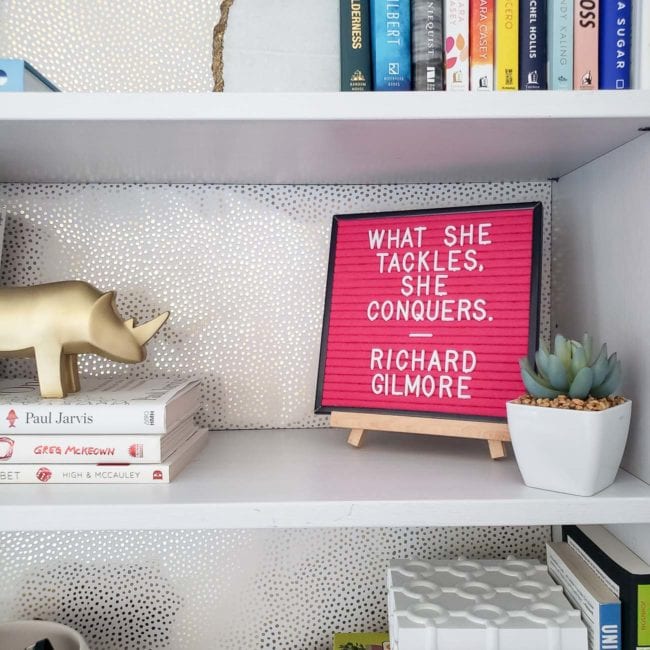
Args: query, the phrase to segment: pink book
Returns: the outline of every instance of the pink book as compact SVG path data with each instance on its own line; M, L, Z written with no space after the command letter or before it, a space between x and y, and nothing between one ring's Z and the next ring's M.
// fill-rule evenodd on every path
M588 90L599 89L598 69L599 0L576 0L574 7L574 89L581 90Z

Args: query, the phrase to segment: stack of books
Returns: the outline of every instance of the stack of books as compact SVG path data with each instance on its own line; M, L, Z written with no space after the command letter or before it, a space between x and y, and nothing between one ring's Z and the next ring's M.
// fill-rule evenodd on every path
M110 378L85 380L82 392L60 399L41 399L37 382L29 380L0 380L0 484L15 483L169 483L204 446L207 439L207 431L196 426L192 420L200 405L200 385L197 381L177 380L147 380Z
M650 88L650 5L642 0L622 0L340 0L341 90L345 91L538 90L579 90Z

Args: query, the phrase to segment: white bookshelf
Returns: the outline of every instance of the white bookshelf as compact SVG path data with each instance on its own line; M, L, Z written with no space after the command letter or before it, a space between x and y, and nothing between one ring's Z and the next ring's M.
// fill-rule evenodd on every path
M628 171L625 206L635 210L634 227L622 226L627 235L640 228L636 243L645 241L650 185L647 178L648 138L638 130L650 127L650 92L546 92L496 93L480 95L404 93L260 95L102 94L5 94L0 102L0 182L390 183L560 179L553 216L560 241L563 224L585 208L607 221L603 198L618 190L608 171L608 160ZM493 463L480 443L375 435L363 451L348 449L344 432L309 430L215 433L207 451L170 486L3 486L0 492L0 530L183 528L505 525L579 523L650 523L650 485L622 470L615 484L595 497L581 498L530 489L523 484L513 459ZM641 328L650 305L644 280L628 287L623 249L615 259L589 245L593 234L586 219L582 236L573 236L577 249L566 254L610 270L619 281L615 288L594 288L596 309L588 326L597 331L615 297L639 293L641 298L626 315L625 323ZM583 293L592 287L576 286L576 276L560 277L559 308L572 309L571 291ZM650 351L627 352L640 387L649 376ZM649 416L635 404L632 448L647 449L644 426ZM634 473L649 481L646 470L631 458ZM580 317L571 317L571 325L582 326Z
M514 458L491 462L485 442L395 434L369 433L366 446L358 450L347 445L345 432L335 429L306 429L214 432L206 450L171 484L118 486L14 485L0 489L0 530L90 530L252 528L502 525L533 525L577 523L636 523L648 521L650 510L650 486L622 470L615 484L592 498L578 497L529 488L522 483Z
M650 127L650 91L598 92L533 92L476 94L456 93L363 93L245 94L111 94L39 93L3 94L0 104L0 181L28 182L269 183L384 183L542 180L558 178L640 136L639 129Z

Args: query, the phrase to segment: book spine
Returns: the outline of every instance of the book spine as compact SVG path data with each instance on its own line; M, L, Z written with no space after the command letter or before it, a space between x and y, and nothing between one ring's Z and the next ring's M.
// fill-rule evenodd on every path
M597 612L597 626L596 630L598 635L597 642L592 646L600 650L621 650L622 637L621 622L621 604L609 603L598 605Z
M549 573L557 583L561 585L567 598L572 605L581 612L581 618L587 629L589 647L593 650L620 650L621 626L621 608L619 603L599 603L566 563L551 547L547 545L547 561Z
M439 91L444 90L443 15L442 0L411 0L412 79L414 91Z
M71 436L58 434L50 436L34 435L0 436L0 465L20 463L86 463L109 462L142 463L156 463L162 461L161 437L153 435L146 436L110 435L91 436L75 435Z
M370 12L369 5L369 0L340 0L340 49L341 91L372 91L371 72Z
M495 80L497 90L517 90L519 79L518 66L519 28L519 0L496 0L495 35L495 65L496 69Z
M471 0L470 7L470 89L474 91L490 91L494 89L494 47L495 43L494 32L495 7L494 0Z
M166 432L165 423L165 406L158 404L82 405L56 404L50 400L28 405L19 404L5 405L0 413L0 435L39 434L128 434L135 435L162 434Z
M593 90L599 88L598 61L599 11L599 0L575 0L574 15L574 89L581 90Z
M573 34L574 12L574 0L549 0L548 11L549 20L548 27L548 49L549 69L548 74L549 88L553 90L573 90Z
M25 86L26 70L24 61L16 59L4 59L0 58L0 92L25 92Z
M650 622L649 618L650 608L650 584L640 584L636 586L635 594L636 598L636 648L646 648L650 647Z
M410 27L410 0L370 0L371 28L373 74L373 89L380 91L402 91L411 89L411 50Z
M446 87L446 91L469 90L469 0L446 0L444 4L444 20Z
M107 465L71 464L67 465L51 464L17 464L0 467L0 484L34 484L38 483L55 484L106 484L169 483L169 467L164 464L127 465L123 464Z
M632 20L632 27L633 31L632 40L633 55L632 58L632 65L633 87L637 89L650 89L650 5L646 4L648 0L636 0L632 6L633 13Z
M547 81L547 7L546 0L520 0L520 51L519 74L519 89L524 90L546 90L548 86Z
M600 0L599 53L599 89L629 89L631 84L631 30L632 26L631 13L631 0Z

